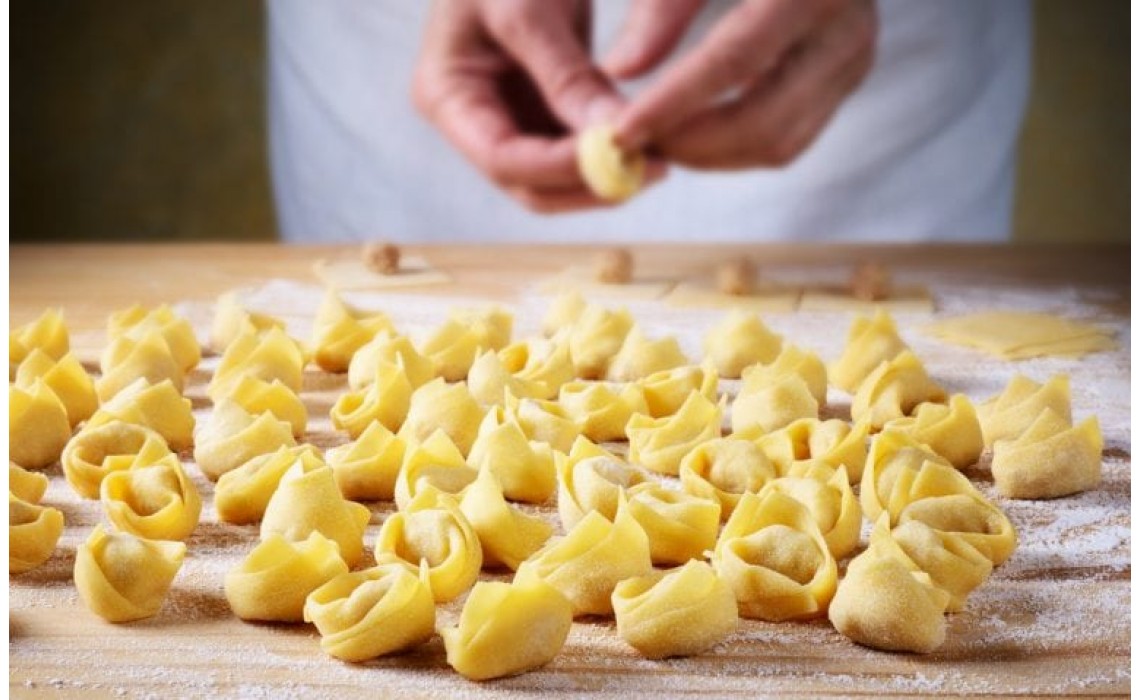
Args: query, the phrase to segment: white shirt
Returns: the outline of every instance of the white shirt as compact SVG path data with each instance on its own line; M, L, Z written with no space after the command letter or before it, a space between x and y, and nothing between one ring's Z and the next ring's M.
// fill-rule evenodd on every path
M285 241L333 242L383 238L396 241L524 241L529 242L819 240L868 241L1001 241L1009 236L1016 148L1029 86L1030 13L1028 0L879 0L880 25L875 66L811 147L788 168L724 173L693 172L673 167L667 180L617 208L578 214L542 215L530 213L486 180L412 107L410 85L429 3L424 0L275 0L269 2L270 122L272 170L280 230ZM595 40L600 49L608 48L625 12L625 1L595 1ZM686 39L688 43L732 3L711 1Z

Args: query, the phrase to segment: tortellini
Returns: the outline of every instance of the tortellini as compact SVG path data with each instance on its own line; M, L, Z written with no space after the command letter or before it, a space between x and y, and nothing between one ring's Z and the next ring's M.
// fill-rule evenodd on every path
M683 564L689 560L702 558L706 550L711 550L715 544L721 519L721 509L718 502L696 496L652 482L645 482L632 487L628 492L628 508L630 514L644 530L649 540L651 559L655 565Z
M741 616L775 622L792 619L810 619L824 615L837 586L837 565L810 511L796 500L777 491L767 490L760 495L745 493L722 530L712 557L712 565L733 590Z
M740 393L733 402L731 416L733 433L749 434L758 431L762 433L772 432L803 418L817 418L819 414L819 404L805 381L797 375L789 374L773 379L771 383L753 391Z
M572 360L577 376L584 379L597 379L603 377L611 359L618 353L634 324L633 318L627 309L613 310L607 309L599 305L589 304L578 317L571 329L568 341Z
M368 313L347 304L334 291L328 290L315 318L312 344L316 363L327 372L346 372L354 353L382 331L394 332L394 328L389 318L383 313Z
M138 335L121 335L113 338L101 356L100 363L102 374L96 385L100 400L105 402L142 377L153 385L169 380L177 391L182 392L185 379L185 372L174 355L161 330L153 329Z
M554 588L539 580L521 582L481 582L475 585L464 604L457 626L443 628L440 632L446 651L448 665L470 680L485 680L519 674L545 665L560 652L572 626L572 609L570 603Z
M518 423L510 420L498 423L490 413L484 420L468 457L468 463L480 471L488 471L495 476L508 500L539 504L546 502L555 492L557 487L556 462L561 456L552 449L548 443L528 440Z
M246 412L255 415L268 411L278 419L289 423L295 437L302 437L305 432L308 416L306 408L298 395L279 380L268 382L252 375L245 375L233 387L232 391L226 398L241 406Z
M542 332L545 337L550 338L557 336L566 329L572 327L576 321L587 307L587 303L580 293L575 290L560 294L552 300L542 322Z
M406 418L399 430L400 436L407 440L420 441L425 440L438 429L444 431L465 456L469 453L484 416L483 410L467 389L465 383L447 384L441 379L437 379L422 386L412 394Z
M197 366L201 358L201 350L192 326L186 319L179 316L167 305L161 305L152 309L136 304L111 315L107 325L107 336L112 339L125 335L139 337L153 330L158 330L166 342L175 360L185 373Z
M956 394L950 398L948 404L924 403L917 406L912 417L901 418L888 422L884 428L909 434L919 442L926 445L959 469L963 469L977 462L984 448L982 433L974 406L963 394Z
M346 430L353 439L358 438L371 423L378 421L392 432L400 429L409 413L413 394L412 386L399 366L392 364L377 365L375 380L363 389L343 394L339 397L330 412L330 417L335 428Z
M729 437L707 441L693 449L682 461L679 472L681 484L685 491L699 497L717 501L720 506L720 518L726 521L735 509L743 493L758 493L768 482L778 476L774 466L762 450L750 441Z
M867 420L874 431L882 429L888 421L910 415L919 404L926 402L940 402L946 399L945 391L929 377L923 365L913 353L906 349L893 359L882 363L863 381L853 399L851 413L853 420L858 421Z
M537 577L555 588L571 602L575 617L587 615L609 615L613 613L611 595L619 582L631 577L645 575L653 571L647 535L623 506L612 522L596 511L589 512L564 536L553 539L518 568L514 582L529 582Z
M110 622L121 623L148 618L157 614L182 563L187 547L181 542L150 540L126 533L107 532L99 524L85 543L77 548L74 569L75 586L80 598L91 611Z
M275 328L284 330L286 324L281 320L268 315L249 311L238 304L235 294L231 292L222 295L218 298L211 327L210 346L215 352L222 353L241 335L249 334L254 336Z
M224 580L224 594L235 615L244 620L287 622L301 622L304 618L304 609L307 597L318 588L337 577L348 573L348 567L339 554L337 543L314 530L303 541L290 541L278 534L272 534L265 538L237 565L226 573Z
M967 492L921 498L914 501L904 508L896 521L901 525L911 520L917 520L940 532L956 534L990 559L995 566L1002 564L1011 556L1017 545L1017 534L1007 516L996 506L988 501L975 489Z
M695 446L720 436L724 403L714 403L698 392L693 393L673 416L655 419L639 414L632 417L626 427L630 445L630 460L657 472L677 476L681 461Z
M637 384L643 391L649 415L658 418L675 414L695 390L711 402L717 401L718 375L714 370L696 366L686 366L654 374L641 380Z
M468 590L476 582L483 563L483 554L478 535L452 496L430 487L419 493L407 507L389 516L382 526L375 545L376 560L381 563L396 559L424 569L434 598L437 603L453 600Z
M645 656L652 659L700 654L734 633L739 622L736 600L731 589L707 563L694 560L672 571L659 571L648 575L626 579L617 585L612 595L618 635Z
M15 385L27 390L33 388L37 379L41 380L56 396L64 406L71 429L88 418L98 409L99 401L93 381L76 358L69 352L56 361L38 348L33 348L20 365L15 375Z
M498 351L506 347L511 341L513 326L513 315L509 310L495 306L470 309L454 309L450 317L473 332L477 347Z
M777 431L762 435L754 440L776 467L780 475L787 475L794 462L809 459L821 460L835 468L844 467L852 484L857 483L861 478L867 457L866 441L869 430L868 423L857 423L853 425L838 419L822 421L815 419L803 419L794 422Z
M886 311L879 309L873 318L859 317L854 320L848 334L844 350L840 358L828 368L828 375L831 383L849 394L854 394L873 371L883 362L891 360L909 348L899 336L895 322Z
M339 574L311 592L306 599L303 610L304 621L314 623L321 635L321 648L331 656L350 662L359 662L408 649L427 641L435 632L435 604L429 587L405 566L389 563L362 571Z
M257 416L252 415L232 401L224 399L216 405L209 419L202 425L197 434L194 458L200 469L210 480L215 481L223 474L240 466L255 456L274 452L281 446L293 447L296 443L290 425L277 419L273 414L267 411Z
M9 494L9 528L8 532L9 566L9 574L19 574L38 567L50 558L62 533L64 525L64 516L58 509L40 505L31 501L39 499L24 499L10 489Z
M9 385L9 458L26 467L36 469L45 467L55 462L60 456L71 435L71 428L65 406L42 379L37 379L27 390L15 385Z
M48 477L41 473L26 470L10 460L9 467L9 491L22 500L33 504L40 503L50 483Z
M575 378L575 370L572 360L569 346L564 337L549 340L535 339L513 343L499 351L498 355L506 369L521 381L526 382L535 388L537 394L534 398L551 399L558 395L560 387Z
M111 473L137 466L152 465L172 454L167 445L158 433L144 426L113 420L104 424L86 428L78 433L66 446L60 460L67 480L74 490L84 498L99 499L102 481Z
M295 463L282 477L266 508L261 522L260 535L263 540L275 533L293 542L305 540L312 532L318 532L337 543L341 559L349 566L355 566L361 560L363 552L363 533L371 517L370 509L360 504L345 500L336 485L331 469L325 465L306 470L303 464Z
M568 458L559 464L558 511L563 527L569 531L590 512L597 511L611 521L616 515L621 495L624 491L646 480L646 476L639 470L626 463L607 451L581 437L574 445Z
M628 382L687 365L688 361L674 336L668 336L654 340L647 339L639 327L635 325L626 336L619 350L609 361L606 372L606 378L611 381Z
M554 528L541 517L528 515L508 504L493 472L484 468L472 484L463 492L460 508L478 535L483 554L484 566L501 565L513 570L540 548L553 534Z
M771 363L778 355L783 341L780 336L771 331L757 315L735 309L714 326L704 338L704 353L719 375L728 378L740 378L744 370L751 365Z
M825 366L820 358L814 354L787 343L771 362L752 366L745 369L741 376L743 380L740 394L753 393L772 385L784 377L795 376L803 380L809 392L819 406L825 405L827 400L827 375Z
M63 318L62 310L58 308L48 308L36 319L9 332L9 370L10 379L14 378L17 366L22 363L33 349L39 349L53 359L59 360L70 351L69 333Z
M645 156L639 152L626 152L616 145L613 127L603 125L595 125L587 128L578 135L576 147L578 170L591 192L599 198L611 202L620 202L630 198L640 190L644 182Z
M152 464L144 464L125 470L112 472L103 479L100 493L104 511L111 522L121 531L154 540L186 540L198 524L201 507L201 500L197 489L185 472L176 456L171 454Z
M512 420L518 424L530 440L545 442L559 452L568 452L576 439L581 435L577 424L565 409L557 402L542 400L519 398L507 394L502 408L493 407L489 412L498 424L506 420Z
M628 384L618 390L598 382L572 382L561 386L558 402L578 425L582 435L595 442L619 441L625 438L625 427L631 417L636 413L649 414L643 390L636 384Z
M1056 375L1043 384L1039 384L1021 374L1014 376L1002 393L980 404L977 409L985 444L988 448L999 440L1011 440L1019 437L1047 408L1067 422L1072 420L1069 377L1065 375Z
M304 370L307 359L301 346L280 328L273 327L261 333L244 332L227 345L207 389L207 395L215 401L230 395L234 386L246 375L251 375L268 382L279 380L296 393L301 390Z
M998 491L1009 498L1029 499L1052 498L1069 495L1093 488L1100 482L1103 440L1096 417L1091 417L1073 428L1067 419L1046 407L1031 425L1015 440L998 440L994 446L994 454L991 468Z
M160 434L172 450L181 451L190 448L194 443L195 420L193 416L191 401L181 395L175 386L167 380L153 385L145 379L140 378L101 406L84 427L84 431L115 420L146 426Z
M421 345L420 352L433 361L438 376L449 382L457 382L466 378L480 347L480 337L474 330L453 318L449 318Z
M393 500L396 480L407 449L407 444L378 422L372 422L355 441L327 451L325 459L333 471L338 487L345 498L356 501Z
M482 405L502 404L504 400L504 391L509 392L516 396L530 398L546 398L546 387L537 383L523 380L513 375L505 366L499 355L494 351L488 350L478 356L471 366L466 381L472 396Z
M436 489L450 495L458 495L475 480L479 472L467 463L455 445L442 430L438 430L425 441L410 445L406 451L403 463L397 475L394 490L395 502L400 509L406 508L422 490Z
M310 471L324 464L316 448L310 445L303 445L292 447L282 445L274 452L255 456L240 466L221 475L214 488L214 502L219 520L236 524L248 524L260 522L271 499L285 473L296 464L300 462L302 471Z
M793 498L808 508L821 532L834 559L842 559L858 546L862 519L861 508L848 480L845 468L840 466L826 481L819 478L786 476L770 481L764 489L776 491Z
M348 384L354 390L360 390L375 381L378 367L383 364L391 364L400 368L414 390L436 377L435 363L430 359L419 353L407 337L382 331L354 353L348 367Z

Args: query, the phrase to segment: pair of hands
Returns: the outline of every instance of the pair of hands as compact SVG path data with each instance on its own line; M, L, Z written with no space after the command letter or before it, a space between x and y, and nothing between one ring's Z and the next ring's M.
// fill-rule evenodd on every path
M806 149L871 66L877 24L873 0L741 0L689 50L631 102L615 89L614 80L636 78L656 68L675 48L706 0L634 0L617 41L599 65L592 60L589 45L591 0L435 0L413 83L413 99L418 109L488 178L532 210L550 213L608 206L587 189L577 169L575 133L601 121L614 125L618 145L627 151L648 150L647 183L663 178L669 161L692 168L724 170L785 165Z

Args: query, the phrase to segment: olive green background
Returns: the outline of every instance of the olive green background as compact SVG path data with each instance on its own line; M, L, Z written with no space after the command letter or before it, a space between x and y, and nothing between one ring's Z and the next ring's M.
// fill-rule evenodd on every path
M276 236L268 174L265 110L265 7L259 0L13 0L10 7L10 241L91 240L270 240ZM1034 84L1022 143L1016 207L1015 238L1020 241L1129 241L1130 126L1129 5L1123 0L1035 0Z

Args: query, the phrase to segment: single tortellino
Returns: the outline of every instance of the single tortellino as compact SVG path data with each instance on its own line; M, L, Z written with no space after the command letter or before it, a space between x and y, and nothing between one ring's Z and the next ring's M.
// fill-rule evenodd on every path
M946 392L929 377L923 365L913 353L906 349L893 359L882 363L865 379L854 396L851 409L852 418L856 421L867 420L873 430L881 430L889 421L910 415L918 405L927 402L943 402L946 398Z
M437 430L443 430L465 456L469 453L484 416L484 411L468 390L465 383L447 384L441 379L437 379L422 386L412 394L405 421L399 428L399 435L406 440L423 441Z
M35 320L10 331L10 376L14 366L19 365L33 349L39 349L52 358L58 360L68 353L70 349L69 333L63 318L62 308L48 308Z
M550 340L532 339L511 344L499 351L498 355L506 369L516 376L519 380L530 383L538 393L534 398L551 399L557 396L561 387L575 378L575 370L572 360L569 346L567 341L568 329L562 336Z
M232 387L246 375L252 375L268 382L279 380L295 392L299 392L302 386L304 367L308 362L304 351L298 342L288 336L282 328L274 327L262 332L245 332L233 340L225 349L207 389L207 394L214 402L232 393Z
M613 128L605 125L594 125L584 130L578 135L576 148L579 173L592 192L601 199L612 202L619 202L629 199L641 189L645 175L645 156L639 152L633 153L624 151L617 146Z
M494 475L508 500L539 504L546 502L554 494L557 487L556 461L561 455L555 452L548 443L528 440L518 423L510 420L498 424L495 416L488 414L472 447L467 461L473 467L481 471L487 471Z
M716 501L720 506L720 518L726 521L735 509L743 493L758 493L766 484L777 476L774 466L761 449L752 442L729 437L711 440L701 444L688 453L681 463L679 471L682 489L695 496Z
M932 652L944 643L946 632L945 610L950 596L933 584L927 574L909 569L905 563L895 556L883 555L874 549L870 549L851 561L828 610L829 620L841 634L858 643L875 649L921 653Z
M628 506L630 514L644 530L649 540L651 559L655 565L670 565L683 564L689 560L702 558L706 550L711 550L715 544L721 520L721 508L717 501L700 497L653 482L645 482L632 487L628 492Z
M182 563L186 552L186 545L181 542L144 539L128 533L107 532L99 524L87 540L76 551L74 570L75 586L80 598L91 611L108 621L118 623L134 621L151 617L157 614Z
M561 334L564 330L573 326L576 321L587 307L587 303L578 290L574 290L560 294L552 300L542 322L542 332L545 337L552 338Z
M299 462L303 471L309 471L325 465L317 449L311 445L283 446L273 452L255 456L240 466L221 475L214 488L214 504L220 521L238 524L259 523L284 474Z
M1099 484L1101 478L1103 438L1096 417L1090 417L1075 428L1062 416L1047 407L1017 439L996 441L991 469L999 492L1006 497L1022 499L1056 498L1088 490Z
M337 485L345 498L356 501L393 500L396 480L407 450L407 444L377 421L370 424L355 441L326 451L325 459L333 471Z
M358 391L342 394L331 409L330 415L334 428L346 430L353 439L358 438L368 426L377 421L391 431L399 430L408 416L412 404L413 388L401 368L393 364L385 364L377 366L375 380L365 388Z
M239 405L226 399L216 404L212 414L200 428L195 439L194 459L202 471L211 481L215 481L223 474L240 466L256 456L274 452L281 446L293 447L296 443L290 425L267 411L255 416L247 412Z
M915 500L928 496L970 492L975 490L968 478L959 472L943 458L905 433L885 431L873 439L860 489L861 506L868 519L876 520L884 510L890 512L893 525L902 509Z
M530 440L545 442L554 449L564 453L569 451L581 432L577 424L566 410L558 402L542 400L519 398L507 393L504 397L504 404L501 408L493 406L490 412L495 416L495 423L501 423L507 420L516 422Z
M10 489L9 494L9 528L8 532L9 566L10 574L19 574L40 566L50 558L62 533L64 525L64 516L58 509L39 505L22 498Z
M901 525L912 520L917 520L940 532L955 534L989 558L995 566L1002 564L1011 556L1017 545L1017 534L1007 516L995 505L987 500L977 490L972 492L928 497L915 500L900 512L897 523Z
M398 508L405 510L421 491L434 489L457 497L477 478L478 470L469 465L451 439L442 430L438 430L425 441L410 445L406 451L402 466L397 474L394 490L394 498Z
M899 336L895 322L886 311L879 309L873 318L857 317L853 322L848 334L844 350L840 358L828 368L829 381L835 386L850 394L854 394L870 374L883 362L891 360L909 348Z
M194 443L195 421L190 400L182 396L174 385L168 381L152 384L140 378L101 406L84 427L84 431L117 420L147 427L159 433L172 450L180 451L190 448Z
M819 414L819 404L805 381L795 374L775 378L772 383L749 393L740 393L733 402L730 415L733 433L748 434L757 432L766 433L778 430L798 420L807 418L816 419Z
M252 312L238 304L235 294L231 292L222 295L218 298L211 327L210 346L215 352L222 353L241 335L249 334L254 336L275 328L285 330L284 321L262 313Z
M170 306L164 304L150 309L138 304L114 313L108 318L107 335L112 339L124 335L140 337L152 330L158 330L166 341L176 361L183 371L187 372L197 366L201 358L201 350L193 329L188 320L177 315Z
M478 535L452 496L429 487L422 490L404 509L389 516L382 526L375 545L375 559L381 563L395 559L406 562L425 571L434 598L437 603L453 600L468 590L476 582L483 563L483 553Z
M828 471L832 475L826 481L808 476L799 477L785 476L769 482L765 488L776 491L793 498L808 508L827 543L831 555L836 559L841 559L852 552L858 546L862 521L862 510L849 482L844 466L834 471Z
M707 563L694 560L672 571L658 571L648 575L626 579L617 585L612 595L618 635L645 656L652 659L696 655L708 650L735 632L739 621L736 599L731 589Z
M577 423L583 436L595 442L619 441L625 438L625 425L635 413L649 414L643 390L637 385L632 383L617 389L598 382L572 382L561 386L558 402Z
M260 528L260 535L263 540L275 533L291 541L300 542L316 531L337 543L342 560L351 568L360 562L363 553L363 533L371 517L370 509L360 504L345 500L336 485L331 469L325 465L306 470L302 463L295 463L282 477L264 512Z
M9 469L9 491L22 500L33 504L40 503L51 481L44 474L27 470L10 460Z
M652 571L648 537L626 509L622 506L612 522L597 511L591 511L562 537L555 538L519 566L514 581L525 583L539 578L554 587L572 603L574 616L595 615L611 615L613 611L611 596L617 583L631 577L646 575Z
M921 403L915 410L913 416L896 419L887 423L885 429L907 433L940 455L957 468L963 469L977 462L984 448L982 433L974 406L963 394L954 394L947 404L933 403Z
M464 309L464 308L453 309L450 317L468 328L474 333L477 347L498 351L510 344L513 328L513 313L506 309L498 306L488 306L488 307Z
M654 374L641 380L637 384L643 391L649 415L655 418L670 416L676 413L695 390L713 403L717 400L718 374L712 369L695 366L686 366Z
M464 604L457 626L442 628L440 632L446 651L448 664L467 679L479 681L520 674L547 664L560 652L572 626L573 615L571 605L562 594L542 581L533 580L525 582L481 582L476 584Z
M71 428L65 406L42 379L38 379L26 390L16 385L9 385L9 459L29 468L36 469L46 467L59 459L71 436Z
M507 369L498 353L489 349L477 357L468 372L467 384L473 397L482 405L501 404L504 400L504 392L509 392L515 396L529 398L547 398L547 387L537 382L528 381L515 376Z
M449 382L458 382L466 378L480 348L480 337L473 329L453 318L449 318L424 342L420 349L421 353L432 360L436 369L437 376Z
M783 347L778 356L768 363L754 365L745 369L741 376L743 380L740 393L752 393L772 385L782 378L788 376L796 376L802 379L818 405L823 406L827 400L827 375L825 366L820 358L813 353L789 344Z
M101 401L106 402L140 378L154 385L169 380L180 393L185 381L185 373L160 330L153 329L138 336L124 335L113 338L99 359L102 375L96 383L97 392Z
M541 517L528 515L507 503L494 472L484 468L473 483L463 492L460 508L478 535L483 554L484 566L504 566L515 571L521 562L536 552L553 534L554 528Z
M633 318L627 309L611 310L595 304L589 304L579 316L571 329L568 341L572 360L577 376L584 379L597 379L604 376L611 359L618 353L634 324Z
M127 470L110 472L102 481L100 495L104 511L110 521L120 530L146 539L163 540L186 540L198 524L201 508L201 500L197 489L185 472L176 456L172 454L152 464L143 464Z
M841 419L832 419L824 421L809 418L796 421L779 430L759 436L753 440L777 468L780 475L785 476L795 462L810 459L825 461L834 468L844 467L852 484L857 483L861 478L867 457L866 441L870 426L866 423L849 424Z
M659 372L663 372L687 365L688 361L681 349L676 337L668 336L654 340L648 339L636 324L626 336L618 352L611 358L606 371L606 378L611 381L630 382L645 378Z
M720 437L724 403L714 403L698 392L693 392L679 410L672 416L656 419L639 414L632 417L626 427L630 445L630 461L662 474L678 476L681 460L694 448L704 442Z
M346 372L354 353L382 331L394 332L394 326L385 313L370 313L353 307L345 303L336 292L330 289L326 293L315 317L312 344L314 359L321 368L329 372Z
M351 662L358 662L406 650L427 641L435 632L435 605L429 586L403 565L388 563L362 571L339 574L307 595L303 611L304 621L314 623L321 635L321 648L332 657Z
M171 455L170 450L160 434L144 426L116 420L104 424L87 427L73 437L64 450L60 459L66 480L78 494L87 499L99 499L102 482L109 474L134 467L154 464Z
M569 531L591 511L600 512L607 520L613 520L616 516L622 493L633 486L646 481L646 474L584 438L580 438L574 444L567 459L558 464L558 511L563 527Z
M268 382L252 375L245 375L233 386L232 391L226 398L239 405L250 414L257 415L268 411L278 419L290 424L294 436L300 438L305 434L308 416L306 408L298 395L279 380Z
M798 501L775 490L767 490L760 495L745 493L722 530L712 557L712 565L733 590L741 616L776 622L791 619L810 619L824 615L837 586L837 565L810 511Z
M1018 438L1048 408L1067 422L1072 420L1069 376L1062 374L1056 375L1043 384L1039 384L1021 374L1014 376L1002 393L980 404L977 409L985 445L990 448L998 440Z
M768 328L757 315L734 309L708 332L704 339L704 351L706 360L710 362L720 376L739 379L746 368L753 365L771 363L781 351L782 338Z
M348 573L349 569L339 554L337 543L314 530L303 541L291 541L277 534L266 537L237 565L226 573L224 580L224 592L231 609L240 619L279 622L301 622L304 618L304 609L307 597L318 588L337 577Z
M354 353L348 367L348 384L354 390L360 390L375 381L378 367L383 364L394 364L401 369L414 390L436 377L435 363L429 358L419 353L407 337L382 331Z
M70 427L74 428L81 422L89 418L98 408L99 402L94 383L74 355L67 353L62 358L55 360L38 348L33 348L20 365L15 375L15 385L27 390L33 388L36 381L41 380L58 397L65 408Z

